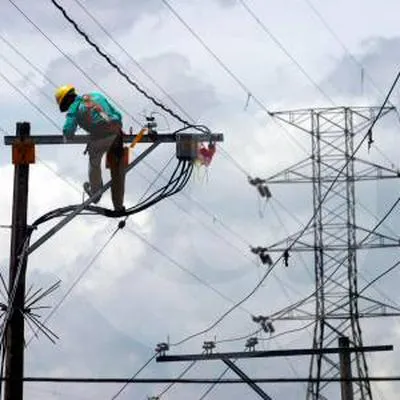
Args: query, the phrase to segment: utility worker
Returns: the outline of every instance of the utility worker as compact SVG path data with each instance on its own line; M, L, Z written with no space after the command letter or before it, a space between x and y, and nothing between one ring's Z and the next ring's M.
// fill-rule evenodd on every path
M111 160L110 165L112 184L111 188L112 200L115 211L120 212L124 212L123 202L125 185L125 176L123 154L122 129L122 117L120 112L114 108L102 94L93 92L88 94L78 95L74 87L70 85L65 85L56 90L55 97L61 112L67 112L66 118L63 129L64 140L73 137L78 127L79 126L89 133L89 139L86 151L89 153L89 165L88 170L89 182L84 183L84 189L89 196L93 195L103 186L101 166L102 157L107 152L111 152ZM96 203L100 200L100 196L93 201Z

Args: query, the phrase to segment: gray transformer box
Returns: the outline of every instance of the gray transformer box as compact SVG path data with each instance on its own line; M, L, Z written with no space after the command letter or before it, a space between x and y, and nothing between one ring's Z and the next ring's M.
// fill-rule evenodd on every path
M198 153L198 140L195 134L176 134L176 156L179 160L184 161L192 161L196 160Z

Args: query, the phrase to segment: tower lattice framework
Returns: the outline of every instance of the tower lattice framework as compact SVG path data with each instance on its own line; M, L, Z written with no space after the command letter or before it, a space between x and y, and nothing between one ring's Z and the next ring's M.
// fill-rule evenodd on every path
M361 140L366 139L362 145L366 147L372 136L365 138L371 123L379 113L380 107L336 107L275 112L275 117L309 134L311 138L311 156L280 172L266 179L266 184L291 183L308 183L312 185L313 195L313 221L305 232L299 231L281 241L268 246L268 251L281 253L290 248L290 252L312 252L314 257L315 289L315 314L306 309L306 302L280 319L315 319L312 348L319 349L337 345L338 337L347 336L352 347L362 347L363 343L360 318L398 315L399 311L392 306L359 294L357 259L357 251L361 249L399 247L399 238L380 233L379 229L366 229L356 223L356 182L369 180L399 178L399 172L393 169L381 166L358 157L356 151ZM338 398L337 389L329 382L320 382L320 379L340 376L338 356L324 355L311 356L309 371L310 382L307 389L307 400ZM368 368L364 353L353 353L351 357L352 376L368 378ZM353 382L353 400L373 400L369 380ZM381 118L394 108L388 107L382 110Z

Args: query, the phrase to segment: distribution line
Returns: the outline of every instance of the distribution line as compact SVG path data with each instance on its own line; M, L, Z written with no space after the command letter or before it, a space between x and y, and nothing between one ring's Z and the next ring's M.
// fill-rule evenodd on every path
M183 378L192 368L197 362L198 361L193 361L182 371L176 379L179 380ZM171 389L176 383L177 382L171 382L166 388L161 391L157 397L159 399Z
M164 4L170 11L175 17L191 34L202 46L212 57L220 66L241 88L249 97L249 94L256 104L270 117L271 117L275 124L281 128L286 134L290 136L293 141L307 154L309 153L302 144L283 126L275 119L273 118L273 114L263 103L258 97L253 94L250 90L232 71L222 60L205 42L194 30L183 18L167 0L161 0Z
M92 84L103 92L108 97L123 111L132 118L132 119L138 126L142 127L143 124L134 117L135 116L130 115L128 111L120 104L102 87L91 78L89 74L85 71L64 51L32 20L13 0L8 0L25 19L45 38L48 42L52 44L54 48L56 48L58 52L64 56L72 65L84 75L86 79L92 83Z
M50 313L46 317L43 322L44 325L51 319L58 310L74 289L79 283L100 256L105 250L117 233L121 228L118 224L116 229L113 231L109 237L103 244L96 253L91 260L87 265L81 272L77 277L69 288L54 307L52 309ZM27 346L30 344L36 334L36 332L27 342Z
M220 383L223 378L230 369L230 367L226 367L217 378L217 381L211 384L201 396L198 400L204 400L211 392L216 386L216 385Z
M0 54L0 58L9 66L20 76L24 79L27 79L51 104L54 104L54 99L50 96L38 85L30 80L29 77L27 78L25 74L17 67L4 56L5 55Z
M142 73L145 76L159 89L161 93L169 99L180 111L194 123L193 119L190 116L182 106L161 86L153 76L149 74L143 66L125 49L105 27L99 21L88 9L88 8L84 6L80 0L73 0L89 17L116 46L129 58Z
M331 35L339 44L345 52L358 67L363 71L365 75L373 85L376 90L378 94L383 95L383 93L378 87L373 79L368 73L364 66L351 52L345 44L339 37L332 28L327 21L325 17L321 14L313 3L309 0L304 0L305 2L310 8L320 21L322 24ZM388 104L393 105L389 99Z
M99 21L81 2L80 0L74 0L79 6L90 18L123 53L127 56L146 77L169 99L190 121L194 125L195 121L191 115L158 83L153 76L149 74L133 56L123 47ZM243 168L241 164L226 151L221 147L221 150L227 158L229 158L234 165L244 174L247 176L250 174Z
M150 361L153 361L157 355L157 353L156 353L150 357L144 364L142 367L137 370L138 371L134 373L128 382L127 382L112 396L110 400L114 400L118 398L132 381L152 362Z
M36 66L22 53L8 40L0 33L0 39L17 54L40 75L46 79L46 81L50 83L53 87L57 86L55 82L50 79L43 71Z
M358 292L359 295L365 291L371 286L373 285L379 280L385 276L396 268L400 265L400 261L398 261L390 267L376 277L372 280Z
M290 245L288 250L296 244L299 239L303 236L306 231L313 222L316 214L318 213L330 192L339 178L342 172L347 166L350 161L357 153L369 135L369 132L373 129L380 117L400 78L400 70L396 76L390 88L380 109L375 118L370 125L368 130L347 161L329 187L317 207L313 215L295 239ZM268 269L259 283L241 300L216 319L210 326L198 332L188 336L176 343L174 343L174 347L180 345L211 330L227 317L234 310L239 307L255 294L262 285L277 264L283 258L282 254L273 265Z
M41 115L54 126L58 128L59 129L57 122L56 122L44 112L20 89L9 79L0 71L0 76L15 90L29 102L35 109Z
M107 63L111 66L133 87L148 100L161 109L186 126L201 130L204 132L204 128L200 128L192 124L183 118L171 109L163 104L144 90L141 86L130 77L127 73L123 71L119 65L114 62L108 54L104 51L91 39L87 33L83 31L78 24L74 21L63 7L55 0L50 0L55 7L62 13L65 18L85 40L89 44L93 47L100 56L107 61Z
M278 39L275 35L273 35L266 25L257 15L247 3L245 0L239 0L239 2L242 6L247 12L257 23L266 34L297 67L301 72L307 79L331 104L335 104L333 100L309 74L299 62L295 58L285 47Z
M117 228L114 230L109 238L103 245L88 264L81 272L78 276L74 281L67 291L57 304L48 315L44 321L44 323L48 322L48 321L60 307L72 291L79 283L102 253L103 253L106 248L115 236L117 232L125 227L125 224L129 217L129 215L124 218L124 223L119 222ZM172 157L161 171L159 175L153 181L145 192L138 201L138 203L145 197L147 193L150 189L155 183L159 177L161 173L169 164L172 160ZM28 341L28 345L32 341L33 337Z
M159 254L181 270L188 274L193 278L204 286L211 290L226 301L230 303L234 303L235 304L234 300L233 300L217 289L215 288L202 278L180 263L178 262L158 247L145 238L145 236L127 227L126 229L135 236L148 246L154 251ZM252 315L251 312L243 307L241 307L242 311L246 312L248 315Z

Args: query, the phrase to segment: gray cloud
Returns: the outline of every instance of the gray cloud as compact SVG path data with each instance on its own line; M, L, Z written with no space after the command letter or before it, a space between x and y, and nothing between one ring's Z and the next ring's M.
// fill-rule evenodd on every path
M400 38L396 37L388 39L386 38L377 37L364 41L360 53L355 55L359 63L355 63L353 58L348 55L343 56L334 67L332 71L323 82L324 87L338 94L348 96L376 96L381 99L390 86L398 69L398 54L400 50ZM362 74L360 63L364 69L364 74Z

